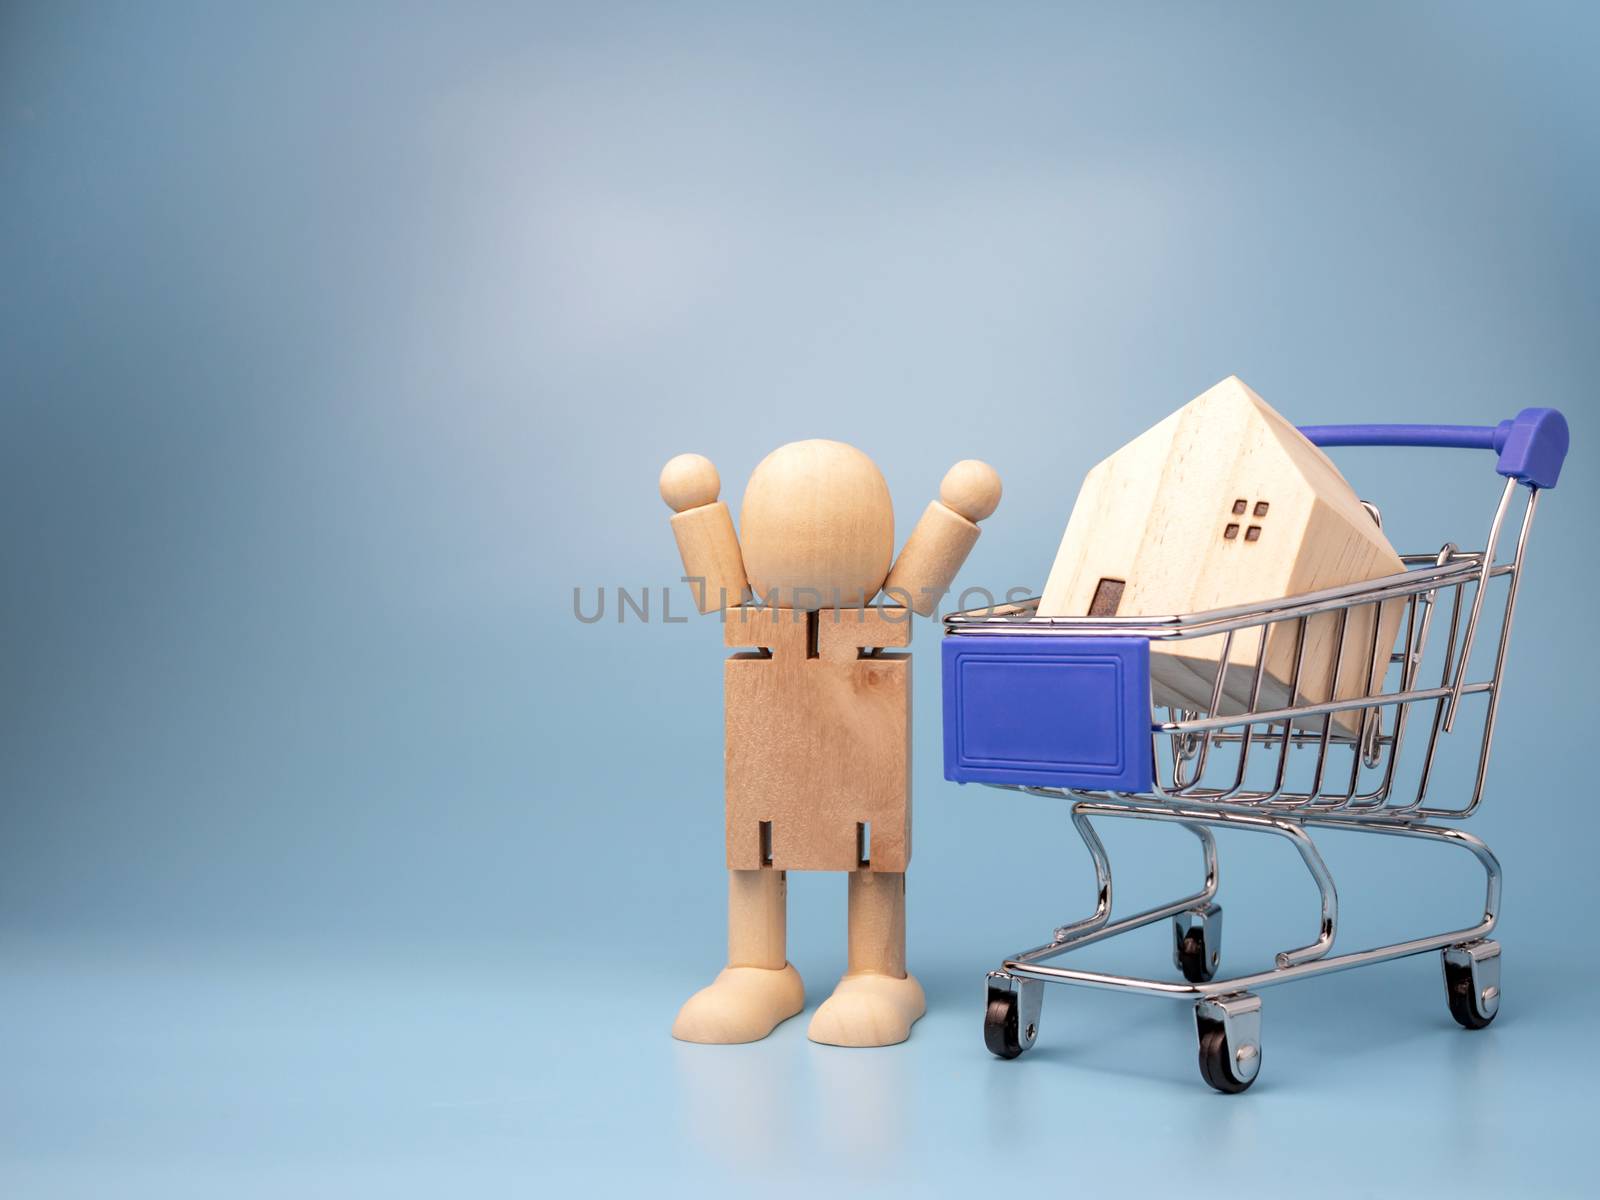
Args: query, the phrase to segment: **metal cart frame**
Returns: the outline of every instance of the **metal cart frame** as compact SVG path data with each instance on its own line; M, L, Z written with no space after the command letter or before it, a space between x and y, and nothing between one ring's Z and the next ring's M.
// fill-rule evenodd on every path
M1036 1044L1045 982L1189 999L1194 1003L1201 1075L1220 1092L1242 1092L1258 1078L1261 1058L1260 988L1439 950L1451 1014L1467 1029L1482 1029L1500 1007L1500 945L1491 939L1500 909L1501 866L1483 840L1443 823L1469 819L1482 801L1521 573L1540 492L1555 486L1569 440L1565 420L1553 409L1529 409L1497 426L1325 426L1302 430L1316 445L1450 446L1493 450L1505 481L1483 551L1465 551L1450 543L1434 554L1403 556L1404 574L1260 604L1170 617L1049 618L1036 616L1037 600L948 615L943 649L946 778L1070 800L1070 815L1094 865L1098 902L1089 917L1058 927L1046 943L1007 957L988 977L984 1041L1001 1058L1015 1058ZM1482 918L1455 930L1335 955L1338 889L1312 835L1318 830L1349 830L1460 847L1485 871ZM1222 919L1214 827L1258 831L1286 839L1296 848L1321 897L1318 933L1309 943L1279 952L1271 968L1218 980ZM1112 865L1092 822L1100 817L1178 823L1200 840L1204 872L1202 887L1179 899L1112 920ZM1382 663L1376 606L1369 637L1352 637L1356 609L1382 605L1404 606L1387 672L1369 666L1358 698L1307 703L1299 687L1310 622L1335 623L1334 678L1344 663ZM1150 700L1149 654L1163 643L1205 637L1221 640L1209 709L1157 709ZM1054 960L1091 944L1168 918L1173 922L1173 958L1182 982L1059 966ZM1440 749L1452 742L1458 716L1471 701L1484 705L1471 793L1456 805L1429 802ZM1269 629L1292 622L1295 655L1285 703L1263 704ZM1503 582L1503 607L1489 674L1474 680L1468 668L1491 591ZM1527 495L1510 560L1495 558L1520 485ZM1420 752L1402 761L1408 731L1420 723ZM1424 676L1424 659L1443 626L1442 651ZM1255 648L1253 668L1242 668L1234 644ZM1243 704L1235 675L1246 669Z

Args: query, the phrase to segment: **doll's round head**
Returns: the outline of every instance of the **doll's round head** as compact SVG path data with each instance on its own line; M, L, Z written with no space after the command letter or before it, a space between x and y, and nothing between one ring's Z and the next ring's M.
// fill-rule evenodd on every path
M740 517L740 540L747 578L756 596L779 607L809 610L864 605L879 591L889 571L893 550L893 510L888 488L877 466L863 452L840 442L819 439L790 443L772 452L756 467L745 490Z

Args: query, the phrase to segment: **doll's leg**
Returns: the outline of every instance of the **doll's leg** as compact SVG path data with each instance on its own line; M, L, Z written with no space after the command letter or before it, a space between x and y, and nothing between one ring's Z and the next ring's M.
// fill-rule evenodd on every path
M912 1024L926 1011L922 987L905 967L905 874L862 870L849 873L849 946L848 971L827 1001L818 1009L808 1030L811 1040L840 1046L880 1046L898 1043L908 1038Z
M779 1023L799 1012L804 1004L804 986L797 971L786 960L786 873L770 869L730 871L729 904L729 963L713 983L690 998L681 1009L671 1030L674 1037L684 1041L721 1044L749 1042L766 1037Z

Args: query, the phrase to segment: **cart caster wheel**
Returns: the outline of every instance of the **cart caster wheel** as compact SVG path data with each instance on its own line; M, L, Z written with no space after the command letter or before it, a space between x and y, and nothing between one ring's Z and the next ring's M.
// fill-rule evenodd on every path
M1257 1061L1254 1073L1242 1078L1235 1054L1230 1051L1225 1031L1218 1027L1201 1034L1199 1044L1199 1064L1200 1072L1206 1083L1218 1091L1229 1094L1241 1093L1251 1087L1259 1073L1260 1046L1251 1048Z
M1209 982L1215 975L1220 961L1220 946L1222 927L1222 911L1219 905L1212 904L1203 909L1184 912L1173 919L1174 950L1174 962L1185 979L1193 983Z
M1198 1002L1195 1009L1198 1040L1198 1062L1201 1075L1208 1085L1221 1092L1232 1094L1243 1092L1251 1086L1259 1074L1262 1056L1260 1030L1260 998L1250 993L1241 992L1228 995L1209 997Z
M1033 1046L1036 1039L1042 1003L1043 984L1039 982L995 973L989 977L988 1000L984 1024L984 1043L993 1054L1003 1059L1014 1059Z
M1448 1004L1452 1017L1465 1029L1476 1030L1486 1028L1497 1015L1500 1001L1499 972L1500 946L1492 940L1445 948L1441 955Z
M988 1004L984 1025L984 1041L991 1053L1003 1059L1014 1059L1022 1054L1017 999L1011 992L993 996Z

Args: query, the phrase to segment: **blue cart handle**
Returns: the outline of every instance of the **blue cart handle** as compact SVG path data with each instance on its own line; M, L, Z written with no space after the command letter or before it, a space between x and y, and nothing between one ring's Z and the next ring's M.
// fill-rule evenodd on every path
M1513 418L1502 421L1496 426L1482 426L1374 424L1303 426L1299 431L1317 446L1415 446L1463 448L1492 450L1498 454L1497 473L1535 488L1555 488L1569 445L1569 429L1562 412L1552 408L1526 408Z

